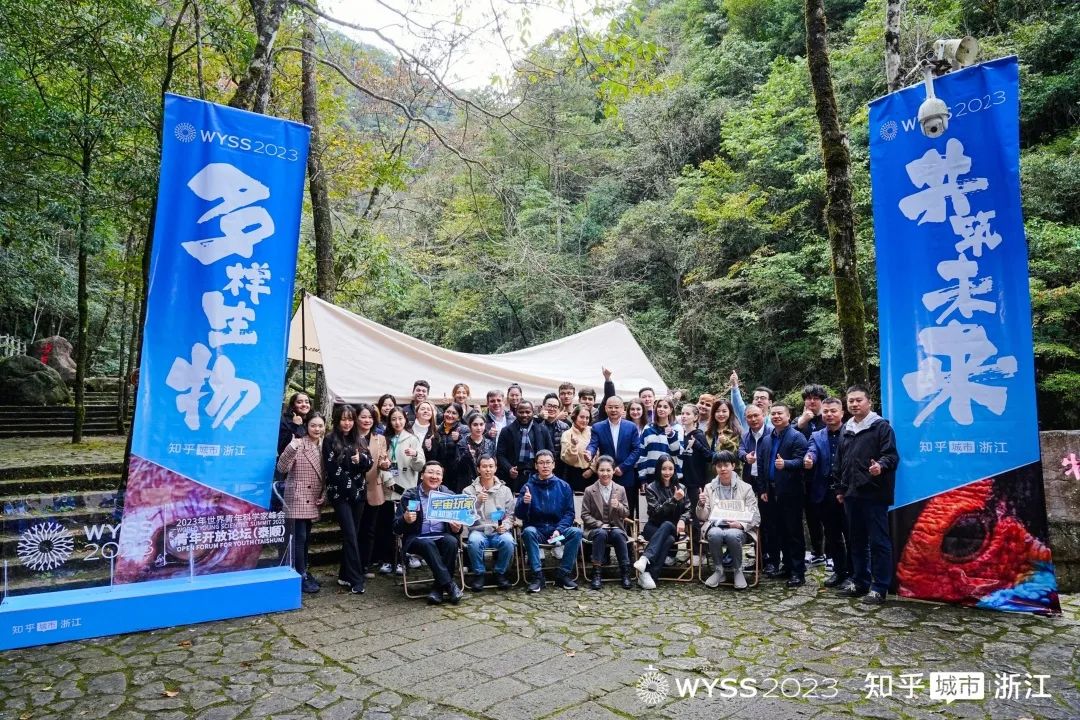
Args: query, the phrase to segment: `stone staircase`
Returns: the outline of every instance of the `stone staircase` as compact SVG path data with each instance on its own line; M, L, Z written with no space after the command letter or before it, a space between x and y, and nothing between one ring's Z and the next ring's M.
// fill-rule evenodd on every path
M74 427L75 411L74 406L26 406L0 405L0 438L25 437L50 437L71 436ZM115 393L87 391L85 396L86 412L83 430L84 435L118 435L118 420L119 410Z
M116 502L122 469L121 463L74 463L0 469L0 574L6 561L7 593L14 595L109 584L109 560L101 557L105 544L114 538L106 531L96 546L87 536L87 527L118 524L120 517ZM18 545L34 527L54 523L67 530L73 537L73 552L61 566L49 571L34 570L24 565L19 556ZM340 534L332 508L327 508L313 530L308 559L312 566L334 565L339 561L341 550ZM276 550L271 547L264 550L264 559L276 560Z

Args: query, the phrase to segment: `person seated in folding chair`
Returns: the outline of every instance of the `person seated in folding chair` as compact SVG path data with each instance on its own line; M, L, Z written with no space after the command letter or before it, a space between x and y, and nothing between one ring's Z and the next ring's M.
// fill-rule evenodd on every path
M665 565L673 544L680 537L685 535L690 525L689 500L685 486L675 481L676 466L672 456L662 455L656 461L656 478L645 488L648 512L648 521L642 529L642 536L649 542L645 550L633 566L638 572L638 584L645 590L655 589L656 585L649 568L657 572Z
M434 577L434 587L428 596L428 604L440 604L447 596L451 603L458 604L464 593L453 580L457 567L457 562L462 524L455 522L431 521L426 518L426 507L432 494L451 492L442 484L443 468L438 461L428 461L423 465L419 485L406 489L396 510L394 532L402 537L402 552L418 555L426 561Z
M605 455L597 459L597 471L599 479L585 489L582 501L581 518L588 539L592 544L592 562L593 572L590 583L590 589L600 590L602 586L601 568L608 553L609 543L614 547L621 577L621 584L624 589L632 589L626 531L623 524L629 513L629 506L625 489L614 482L614 459Z
M474 574L468 588L476 593L482 591L485 584L485 549L493 549L497 551L494 569L497 586L501 590L509 589L512 584L505 574L516 550L512 529L515 498L509 487L496 477L497 462L493 454L480 456L478 463L479 476L463 491L476 499L476 520L469 530L466 549L469 562Z
M556 575L556 584L564 589L573 590L578 588L571 576L573 572L583 533L574 524L576 514L573 491L566 482L554 475L555 460L552 451L544 449L537 452L534 461L536 472L520 489L514 513L523 523L522 537L531 574L528 591L533 593L540 592L545 584L540 555L540 544L561 544L563 548L561 563Z
M718 453L713 463L718 475L701 491L695 513L702 524L702 540L708 544L714 571L705 582L708 587L715 588L725 580L725 571L722 563L725 547L733 560L734 572L734 586L738 591L748 587L743 572L743 545L747 535L761 524L756 494L751 485L737 477L735 467L737 459L734 453L725 450Z

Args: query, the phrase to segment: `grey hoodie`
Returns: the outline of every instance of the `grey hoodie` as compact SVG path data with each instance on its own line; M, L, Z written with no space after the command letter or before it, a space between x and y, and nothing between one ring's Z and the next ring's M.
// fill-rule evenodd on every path
M470 529L474 531L479 530L487 534L495 533L495 523L491 518L491 514L498 508L505 512L503 522L507 524L512 523L514 519L515 495L497 476L488 492L486 502L481 504L478 500L476 508L477 519ZM478 476L469 486L465 488L464 493L475 498L484 490Z

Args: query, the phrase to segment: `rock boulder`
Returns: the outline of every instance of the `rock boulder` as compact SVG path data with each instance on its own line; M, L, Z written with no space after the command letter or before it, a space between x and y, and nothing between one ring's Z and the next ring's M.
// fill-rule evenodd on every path
M74 357L73 345L65 338L60 335L40 339L33 343L27 354L54 369L69 387L74 385L76 373L76 363Z
M35 406L64 404L72 402L69 390L58 372L35 358L23 355L0 359L0 405L24 405Z

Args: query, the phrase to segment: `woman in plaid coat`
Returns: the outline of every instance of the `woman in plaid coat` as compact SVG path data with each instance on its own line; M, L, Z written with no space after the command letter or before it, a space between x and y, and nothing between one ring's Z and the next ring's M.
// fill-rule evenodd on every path
M319 584L306 573L308 543L313 521L319 518L319 508L326 500L321 446L321 442L325 428L325 420L320 413L312 412L305 419L306 436L293 439L278 458L277 471L287 474L284 498L286 518L293 521L293 547L294 567L302 578L302 591L309 593L318 592Z

